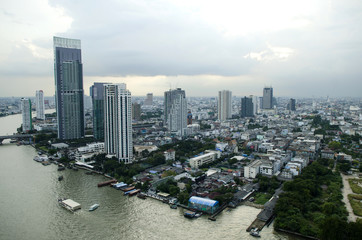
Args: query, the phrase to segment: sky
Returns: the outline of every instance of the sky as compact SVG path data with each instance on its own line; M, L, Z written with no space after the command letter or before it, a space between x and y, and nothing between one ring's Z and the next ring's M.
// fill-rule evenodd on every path
M187 96L216 96L219 90L231 90L233 96L262 95L263 87L272 86L276 97L362 97L362 1L356 0L272 0L226 0L222 1L204 0L111 0L104 1L86 0L14 0L10 1L0 0L0 97L19 96L35 96L35 91L42 89L47 97L55 94L54 77L53 36L80 39L82 46L83 78L85 94L89 95L89 87L95 82L126 83L133 96L144 96L151 92L156 96L162 96L165 91L179 87L185 90Z

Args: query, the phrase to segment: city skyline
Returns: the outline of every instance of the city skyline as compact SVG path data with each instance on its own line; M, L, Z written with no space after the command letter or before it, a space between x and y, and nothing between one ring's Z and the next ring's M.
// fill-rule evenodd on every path
M0 96L30 96L38 89L43 89L45 93L54 93L52 57L52 36L81 39L83 44L85 66L84 71L84 86L86 90L95 82L106 82L125 83L135 96L142 96L151 91L156 96L162 96L164 91L179 87L186 90L189 96L214 96L222 84L224 89L233 89L234 96L260 95L260 89L267 85L272 85L277 90L276 96L290 97L347 96L360 97L362 69L357 65L362 50L359 43L362 39L359 26L362 21L359 13L362 8L362 4L355 1L338 2L323 0L318 2L308 1L293 3L284 0L251 2L229 1L225 3L202 1L149 1L115 2L104 4L100 2L80 2L76 5L70 1L55 3L35 0L29 1L17 0L3 3L0 18L3 25L3 37L0 41L0 82L2 86ZM32 9L29 14L23 9Z

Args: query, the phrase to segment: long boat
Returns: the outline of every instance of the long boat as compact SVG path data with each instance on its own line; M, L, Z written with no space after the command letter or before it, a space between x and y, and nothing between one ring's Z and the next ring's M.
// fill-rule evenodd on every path
M140 191L140 189L136 189L132 191L127 195L132 196L133 196L139 193Z
M132 190L135 189L135 186L131 186L131 187L121 189L122 191L127 192Z
M101 187L106 186L112 184L110 183L114 183L118 181L115 179L111 179L113 180L104 181L106 182L98 183L98 185L96 186Z

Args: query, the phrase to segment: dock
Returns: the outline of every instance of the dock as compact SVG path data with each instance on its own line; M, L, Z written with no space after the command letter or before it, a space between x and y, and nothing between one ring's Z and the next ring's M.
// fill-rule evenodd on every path
M58 199L58 201L59 205L72 212L77 211L75 210L81 209L81 204L78 203L70 199L66 199L67 198L63 199Z
M228 206L225 202L222 206L217 209L215 213L211 215L208 219L212 221L216 221L216 216L222 212L226 207L227 209L227 205Z

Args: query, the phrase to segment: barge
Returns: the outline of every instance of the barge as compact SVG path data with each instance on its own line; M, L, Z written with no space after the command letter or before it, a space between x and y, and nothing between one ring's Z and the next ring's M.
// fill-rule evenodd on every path
M106 186L112 184L112 183L116 183L118 181L114 179L106 181L105 182L99 183L98 184L97 186L100 187Z
M58 199L58 201L59 205L72 212L77 211L75 210L81 209L81 204L78 203L70 199L62 198L64 199Z

